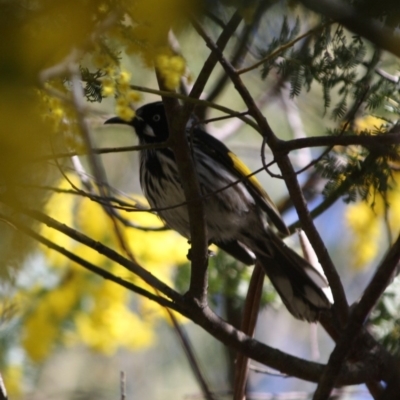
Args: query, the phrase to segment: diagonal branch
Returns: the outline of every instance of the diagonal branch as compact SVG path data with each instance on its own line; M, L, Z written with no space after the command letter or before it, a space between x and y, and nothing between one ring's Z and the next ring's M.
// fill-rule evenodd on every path
M218 62L218 58L214 52L212 51L208 58L205 62L193 87L188 97L199 99L211 74L215 67ZM216 42L216 45L222 52L232 35L236 30L242 20L241 12L237 11L233 15L230 20L226 25L224 29L219 37ZM189 104L185 104L184 109L184 114L188 116L192 113L194 107Z
M261 265L256 262L251 278L242 315L241 330L251 337L253 337L257 321L263 290L263 285L265 274ZM234 400L240 400L244 399L248 375L249 365L249 359L240 352L237 356L235 368L234 391Z
M294 139L280 143L281 150L287 152L299 149L313 147L333 146L340 145L344 146L359 145L366 147L371 147L400 144L400 136L399 132L390 132L392 133L373 135L360 135L338 136L318 136Z
M153 275L135 262L124 257L115 251L99 242L94 240L82 233L61 223L49 216L39 211L18 207L12 204L6 203L11 207L17 211L22 213L37 221L41 222L50 227L93 249L104 256L126 268L126 269L140 277L145 282L165 295L174 301L178 302L182 299L181 295L158 279Z
M245 356L278 370L286 374L310 381L317 382L323 372L323 365L295 357L256 341L227 323L217 316L206 306L193 302L188 302L181 296L141 267L134 264L111 249L60 223L40 212L31 210L13 208L18 211L59 231L95 250L140 276L146 283L157 288L174 302L170 304L168 300L159 296L142 294L162 305L170 306L200 326L221 342L244 354ZM359 363L355 365L344 365L336 384L354 384L361 383L368 379L381 379L382 370L380 365ZM61 248L57 248L51 243L56 250L80 263L80 261L70 253L66 253ZM125 282L114 280L113 281L137 292L136 288L126 286ZM47 245L41 238L35 235L35 239ZM7 215L4 220L11 220ZM12 219L12 223L16 222Z
M277 370L290 376L294 376L304 380L314 382L320 375L324 367L318 363L301 359L259 342L253 339L244 333L237 330L217 316L209 307L203 309L197 308L192 308L190 314L190 318L222 343L242 353L246 356L254 360ZM336 383L338 385L344 385L362 383L371 379L381 380L382 376L382 371L379 365L371 363L366 365L363 363L345 363L342 367L339 377Z
M346 321L348 312L348 306L343 287L335 267L309 213L308 208L290 161L286 154L281 152L281 147L282 141L276 137L267 120L260 111L250 93L233 67L226 59L221 51L206 33L198 22L192 20L192 23L199 34L204 40L206 44L216 55L220 63L226 72L230 77L237 91L238 91L249 110L249 114L256 120L261 130L262 135L274 154L275 160L280 168L285 179L289 194L292 199L303 228L312 244L329 282L331 287L335 303L334 307L340 317L340 322L344 325Z
M16 219L0 213L0 219L7 222L15 228L51 249L56 251L89 271L94 273L121 286L150 300L154 301L163 307L167 307L184 314L184 310L178 304L160 296L155 295L146 290L107 271L102 268L98 267L46 238Z
M344 360L351 350L352 346L359 337L359 334L363 327L366 320L372 309L388 285L399 262L400 258L400 235L378 268L374 276L364 292L363 296L353 309L348 324L330 357L313 398L315 400L322 400L328 397L334 385Z
M307 206L307 204L302 192L293 167L288 157L284 156L276 160L278 165L282 172L291 198L296 209L302 227L311 243L320 263L329 282L334 300L334 308L340 319L341 325L345 325L348 315L348 305L343 286L341 282L340 277L336 269L321 237L316 228Z
M322 30L327 26L331 24L331 22L322 24L315 27L300 35L294 39L282 45L276 49L271 53L254 64L248 67L238 70L237 72L239 75L253 70L275 58L280 54L284 52L288 49L292 47L299 41L307 37L318 33Z
M254 11L251 23L247 23L240 38L235 50L234 50L231 63L238 69L241 64L250 46L252 41L257 34L257 30L261 19L264 15L268 8L272 6L273 2L264 2L262 1L258 3L257 7ZM207 96L207 101L214 101L214 99L218 97L229 81L229 76L223 73L219 78L211 91ZM221 49L221 47L217 42L217 44Z

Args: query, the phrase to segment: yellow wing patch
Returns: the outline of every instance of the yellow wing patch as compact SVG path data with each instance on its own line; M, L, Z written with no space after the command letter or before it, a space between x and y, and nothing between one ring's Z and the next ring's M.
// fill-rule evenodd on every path
M263 188L256 177L253 175L247 178L247 179L252 185L262 198L264 198L268 205L270 207L274 210L278 216L279 212L276 207L272 200ZM240 174L244 176L248 176L252 173L250 169L232 152L228 152L229 157L233 162L234 167Z

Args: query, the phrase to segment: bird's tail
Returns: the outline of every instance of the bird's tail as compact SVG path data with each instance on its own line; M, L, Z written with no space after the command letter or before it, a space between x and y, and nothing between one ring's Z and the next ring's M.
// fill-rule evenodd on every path
M288 310L295 318L312 322L317 321L321 310L325 310L330 308L331 304L322 289L329 288L326 278L322 275L304 259L288 247L283 241L270 231L268 237L267 252L263 251L255 251L258 262L259 260L271 282L277 291Z

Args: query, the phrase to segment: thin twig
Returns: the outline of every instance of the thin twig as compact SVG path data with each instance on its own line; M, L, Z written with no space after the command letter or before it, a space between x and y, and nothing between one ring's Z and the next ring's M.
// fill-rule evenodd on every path
M121 286L125 287L129 290L157 303L165 307L169 307L179 312L184 314L184 311L178 304L160 296L157 296L138 286L132 283L112 274L106 270L96 266L93 264L62 247L34 231L34 230L30 228L16 219L1 213L0 214L0 221L5 221L15 228L51 249L56 251L91 272L106 279L116 283Z
M252 274L242 314L242 319L241 330L251 337L253 337L257 321L261 301L264 279L265 275L263 267L257 262ZM234 392L233 400L243 400L245 395L248 373L249 358L241 353L239 353L236 360L234 387L233 394Z
M374 135L360 135L338 136L317 136L284 141L280 145L281 151L288 152L299 149L309 147L340 146L360 145L368 148L378 146L393 145L400 144L400 132L389 133Z
M150 144L142 145L124 146L118 147L96 148L92 148L91 152L94 154L104 154L124 152L139 151L150 149L157 149L164 148L169 146L169 142L167 140L166 142ZM34 158L30 161L34 162L54 160L56 158L69 158L75 156L84 155L88 155L90 151L83 149L79 149L81 150L58 153L56 153L49 155L44 155Z
M131 272L137 275L152 287L157 289L172 300L177 301L181 299L181 295L158 279L145 269L138 264L124 257L115 251L99 242L94 240L82 233L61 223L49 216L39 211L16 206L16 204L6 203L12 208L54 229L91 248L124 267Z
M169 308L165 308L166 311L172 323L176 334L183 349L188 360L189 364L196 379L202 391L204 398L208 400L216 400L214 395L209 388L206 380L195 355L190 341L186 334L185 330L179 323L175 316Z
M125 400L126 398L126 376L124 371L121 371L120 374L120 400Z
M15 209L67 235L73 239L90 247L140 276L150 285L157 288L174 302L169 304L168 300L149 293L148 297L161 305L167 306L178 311L198 324L223 343L245 354L255 360L277 370L306 380L317 381L323 369L323 365L301 359L265 345L250 338L222 320L211 311L208 307L202 308L195 303L189 303L180 295L158 280L145 270L137 269L132 262L98 242L96 242L82 234L55 221L39 212L19 209ZM361 383L368 379L381 379L380 371L375 366L369 366L345 364L337 384L354 384ZM4 220L9 220L9 216L4 216ZM35 239L41 241L36 235ZM14 218L10 221L14 224Z
M237 69L237 74L241 74L246 73L257 68L267 62L278 56L280 54L296 44L299 41L311 35L315 34L324 29L328 25L332 24L332 21L327 23L323 24L313 28L301 35L287 43L282 45L267 56L257 62L251 66L238 70Z
M239 68L251 44L251 42L257 34L258 25L261 19L268 7L272 6L273 2L259 2L256 9L254 11L254 16L251 23L246 24L244 30L234 51L231 60L232 65L236 68ZM217 81L210 93L206 96L208 101L213 101L217 98L224 88L229 81L229 77L224 72Z
M260 129L263 136L273 152L275 160L281 171L286 183L287 187L305 231L312 244L331 286L332 291L335 303L334 308L340 317L340 322L344 325L347 319L348 307L346 298L342 283L335 267L322 239L315 226L309 212L295 173L288 157L285 153L280 152L280 146L283 142L277 138L266 119L258 108L250 93L233 67L225 58L220 50L210 38L198 22L192 21L193 26L206 43L209 48L216 54L221 65L230 77L240 95L248 108L250 114L256 121Z
M286 374L283 374L279 372L274 371L269 369L256 367L252 365L249 365L249 370L253 371L253 372L267 375L275 377L288 378L293 378L293 377Z
M196 80L190 93L188 97L195 99L199 99L211 74L218 62L218 58L214 52L212 51L206 61L205 61L197 79ZM230 20L225 27L216 42L216 46L222 51L223 51L231 37L238 27L242 20L241 11L236 11L232 16ZM194 107L190 104L187 104L184 109L184 115L189 116L192 112Z
M360 145L367 148L379 145L393 145L400 144L400 132L392 132L390 133L375 135L360 135L338 136L317 136L293 139L291 140L283 141L279 144L281 152L289 152L309 147L320 147L340 145L343 146ZM164 148L170 145L167 141L159 144L125 146L117 147L93 148L92 151L95 154L103 154L124 152L139 151L151 148L152 149ZM81 150L58 153L54 153L54 155L45 155L33 158L33 162L54 160L54 158L69 158L76 155L88 155L87 150ZM229 114L233 117L243 116L244 113L238 113L235 115ZM248 114L247 110L245 113Z
M191 104L190 110L192 111L193 106L196 106L213 108L227 114L240 119L247 124L257 131L259 130L258 126L249 118L243 116L241 112L238 112L224 106L219 105L215 103L200 99L187 96L177 93L164 90L157 90L144 87L136 85L130 85L130 88L141 92L159 95L163 97L175 98L181 100L186 104Z

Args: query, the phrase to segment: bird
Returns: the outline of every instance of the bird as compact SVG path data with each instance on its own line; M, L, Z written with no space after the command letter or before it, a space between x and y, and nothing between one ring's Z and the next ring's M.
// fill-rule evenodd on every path
M323 290L328 287L327 279L297 253L288 247L280 237L278 231L287 236L288 229L275 205L255 176L251 176L249 168L222 142L208 133L196 123L194 117L189 120L186 130L186 135L198 180L202 198L209 245L213 244L243 263L249 265L259 262L290 313L297 319L312 322L318 321L322 311L330 309L331 304ZM106 120L104 124L124 124L134 129L141 145L149 145L140 150L140 182L142 190L151 207L157 211L158 215L169 228L176 231L190 241L190 229L188 211L185 202L185 197L173 150L168 147L150 147L166 141L169 137L169 127L163 101L146 104L137 109L134 117L129 122L117 116Z

